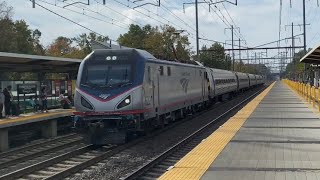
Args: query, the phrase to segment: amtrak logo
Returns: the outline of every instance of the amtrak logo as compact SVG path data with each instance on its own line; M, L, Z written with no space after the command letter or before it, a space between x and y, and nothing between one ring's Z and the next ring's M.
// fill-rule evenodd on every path
M180 83L185 93L187 93L188 87L189 79L183 78L181 80L180 78Z
M111 94L100 94L99 97L103 99L107 99L110 95Z

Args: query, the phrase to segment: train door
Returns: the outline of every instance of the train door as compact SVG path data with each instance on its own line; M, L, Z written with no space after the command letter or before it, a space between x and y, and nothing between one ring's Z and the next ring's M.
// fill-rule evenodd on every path
M212 78L211 82L212 86L213 98L216 94L216 87L215 80L213 75L213 71L210 69L211 78Z
M202 94L202 100L203 100L205 95L205 91L206 87L205 86L205 77L204 79L205 76L203 72L202 71L201 69L199 72L199 75L201 80Z
M236 81L235 81L237 85L236 87L238 92L240 88L240 84L241 82L237 73L235 73L236 79Z
M204 74L203 78L204 76L203 80L204 84L203 82L204 86L203 90L204 88L204 95L205 101L209 95L210 91L209 93L210 89L208 88L209 86L209 81L208 74L206 70L205 69L203 74Z
M150 65L146 65L145 78L146 82L145 82L143 87L144 91L144 108L147 109L153 109L154 107L154 85L152 74L152 69Z

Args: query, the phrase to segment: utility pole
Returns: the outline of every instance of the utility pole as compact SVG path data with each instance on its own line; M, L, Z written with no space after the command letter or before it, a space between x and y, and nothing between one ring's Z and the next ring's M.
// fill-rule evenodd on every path
M233 26L234 25L231 25L232 37L232 56L233 58L232 67L233 65L232 70L235 71L235 58L234 49L233 51L234 47L234 35L233 37L234 34L233 29L234 31Z
M199 27L198 20L199 22L198 15L198 4L208 4L209 6L209 12L211 8L211 4L212 5L220 3L229 3L234 5L237 6L237 0L234 2L236 3L232 2L223 0L224 1L213 2L201 1L195 0L195 2L191 2L183 3L183 9L185 13L185 5L190 4L195 4L196 23L196 52L198 58L199 54ZM159 1L159 5L157 6L160 6L160 0ZM148 2L147 4L149 4Z
M306 44L306 22L305 7L305 0L303 0L303 28L304 34L303 32L304 36L304 51L305 55L307 53ZM307 72L306 74L307 68L306 63L304 63L304 75L303 79L307 78L306 77L306 76Z
M303 28L304 34L303 32L304 36L304 48L305 54L307 52L306 45L306 24L307 26L306 22L305 7L305 0L303 0Z
M199 33L198 29L199 31L198 22L198 0L195 0L195 5L196 19L196 46L197 54L197 58L199 58L199 34L197 33Z
M291 39L292 43L291 41L292 44L290 49L291 49L292 58L293 68L293 76L295 77L293 77L295 80L296 76L296 70L295 66L296 64L294 60L295 50L296 48L295 43L295 39L296 39L294 35L294 29L293 31L294 26L295 26L300 27L301 30L301 25L302 26L309 25L311 24L296 24L294 25L293 22L289 25L285 25L285 29L287 26L291 26L291 38L285 38L287 39ZM301 46L304 48L305 48L305 46ZM304 36L304 33L303 34Z
M241 50L239 50L239 59L240 60L239 71L241 72L242 61L241 58ZM239 49L241 48L241 40L239 37Z
M296 64L295 66L294 56L295 52L294 48L295 44L294 46L294 41L293 26L293 21L291 25L292 37L292 55L293 69L293 77L295 81L296 77L296 66L295 68Z
M231 46L232 44L232 70L235 71L235 61L234 46L234 29L239 29L240 32L240 28L238 27L234 28L232 24L231 27L232 28L224 28L226 29L230 29L231 31L232 41L231 39L232 43ZM240 50L240 47L239 48Z
M241 72L242 63L241 54L241 41L247 42L245 40L241 40L239 37L239 62L240 60L239 71ZM247 50L247 52L248 52L248 51Z
M256 71L256 62L257 58L256 60L257 56L256 58L256 51L255 53L255 61L254 68Z

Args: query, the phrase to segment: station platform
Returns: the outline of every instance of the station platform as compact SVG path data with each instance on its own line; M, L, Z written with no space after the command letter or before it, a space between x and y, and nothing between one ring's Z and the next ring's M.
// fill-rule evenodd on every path
M225 123L179 161L168 171L159 178L160 180L169 179L178 179L227 180L252 179L259 180L263 179L268 180L282 179L299 180L320 179L320 123L319 114L300 97L299 95L283 82L275 82L265 90Z
M70 109L52 109L54 110L50 110L46 113L34 113L22 114L18 116L14 117L7 118L3 119L0 119L0 128L4 128L9 127L21 125L31 123L49 120L58 118L71 116L73 114L74 110Z
M57 136L57 131L58 131L57 127L58 122L57 122L59 118L69 117L69 116L73 115L74 110L72 109L55 109L53 110L49 110L49 112L43 113L37 113L21 114L20 116L12 117L4 119L0 119L0 152L6 151L10 148L9 143L9 132L19 126L19 127L23 127L24 129L28 129L28 128L31 123L37 123L36 125L41 129L41 133L42 137L47 138L51 138Z

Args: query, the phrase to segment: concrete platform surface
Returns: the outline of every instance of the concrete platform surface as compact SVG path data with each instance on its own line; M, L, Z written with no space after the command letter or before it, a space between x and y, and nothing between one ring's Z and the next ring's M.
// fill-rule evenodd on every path
M262 100L240 129L218 156L213 162L201 178L203 180L237 180L242 179L249 180L253 179L258 180L307 180L320 179L320 123L319 114L313 112L303 100L285 84L281 82L277 82L269 92Z

